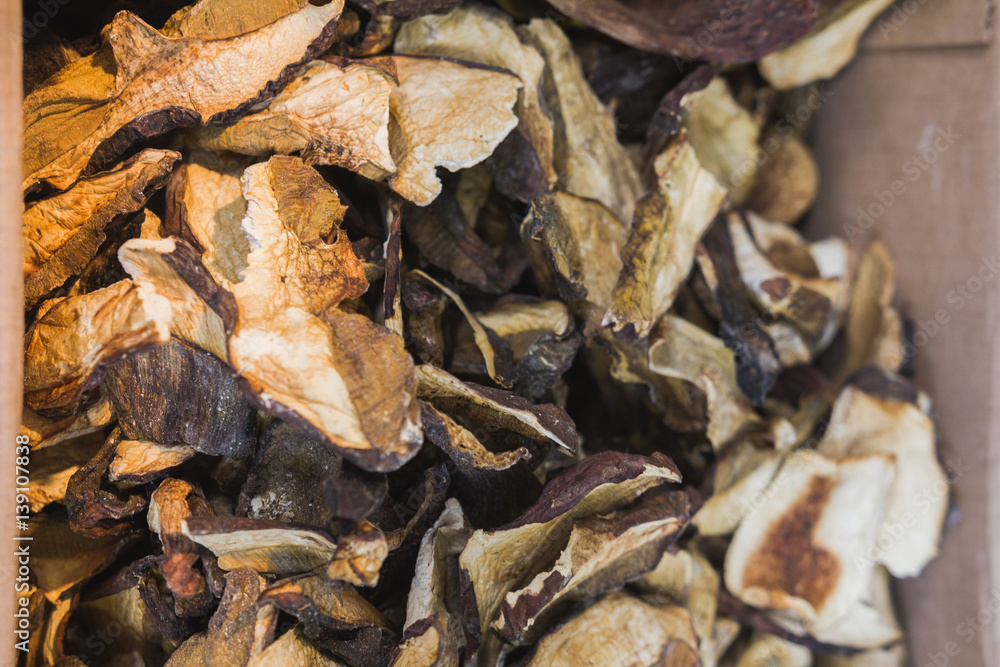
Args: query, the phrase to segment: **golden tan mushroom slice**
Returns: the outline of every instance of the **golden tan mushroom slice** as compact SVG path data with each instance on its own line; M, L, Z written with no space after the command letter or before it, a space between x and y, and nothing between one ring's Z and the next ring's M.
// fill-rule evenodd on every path
M263 109L245 116L231 124L205 126L193 131L194 140L203 147L260 156L299 153L308 164L332 164L350 169L374 180L382 180L397 170L389 151L389 99L396 82L387 69L362 62L315 60L305 66L277 97Z
M76 471L94 457L105 440L99 433L67 440L55 446L35 450L31 452L30 465L31 473L27 491L28 507L32 513L37 513L50 503L62 503L65 498L67 487L72 476Z
M338 662L321 651L307 640L300 626L296 626L269 645L261 652L253 656L245 663L246 667L270 667L280 665L284 667L345 667L345 663Z
M937 459L934 421L916 403L917 389L904 379L868 367L864 370L841 392L836 401L823 439L817 448L819 452L836 460L873 454L888 454L896 457L896 473L888 496L884 521L868 557L884 564L895 577L910 577L918 575L927 563L936 556L949 501L949 482Z
M832 5L823 11L809 33L796 42L764 57L758 64L761 74L776 88L783 90L805 85L817 80L831 78L854 57L861 36L875 18L891 4L891 0L846 0Z
M498 157L503 154L512 137L519 134L520 140L510 148L511 155L503 157L510 161L510 168L496 170L498 188L509 196L531 201L553 187L557 180L557 173L553 165L553 131L550 115L540 97L545 62L537 50L523 42L509 17L502 13L479 5L468 5L444 15L428 14L401 26L393 45L395 53L443 57L471 61L512 71L524 82L514 109L519 121L517 128L498 149Z
M393 55L390 62L395 66L399 83L390 97L389 145L397 170L388 180L391 188L408 200L422 206L429 204L441 192L442 186L434 170L440 166L452 171L472 166L486 159L518 123L513 107L522 84L518 77L504 70L443 59Z
M39 415L27 407L22 408L20 434L28 437L32 450L37 450L89 434L102 429L113 421L114 417L109 400L106 395L100 395L95 401L74 415L61 419L50 419Z
M24 212L22 230L25 241L24 254L25 308L31 308L46 296L80 274L110 236L120 235L128 217L141 209L152 194L165 184L173 166L181 156L174 151L147 149L109 170L81 180L68 190L29 205Z
M691 520L702 535L711 536L732 534L744 518L753 512L766 498L764 493L778 472L783 458L780 452L750 437L730 445L718 457L713 482L713 492Z
M24 190L44 181L61 190L69 186L87 169L105 165L135 142L183 125L225 122L243 114L250 106L274 96L288 81L299 64L307 62L326 49L334 38L333 28L343 6L342 0L334 0L320 6L302 0L288 13L252 31L222 39L194 37L166 37L130 12L119 12L104 33L104 45L94 54L71 63L25 99L23 107L25 131L24 152Z
M718 212L727 192L712 173L704 167L688 134L683 130L653 162L657 180L656 190L638 202L628 241L622 252L623 266L612 295L612 305L602 322L617 331L626 329L635 336L645 339L657 320L669 309L693 266L696 246Z
M500 606L500 616L491 626L507 641L517 645L531 642L547 629L553 617L572 601L599 595L618 588L655 567L664 551L686 525L689 519L686 493L680 492L661 493L653 490L629 508L606 514L600 514L578 520L573 526L566 545L552 567L539 573L524 586L506 594Z
M197 452L194 448L183 444L162 445L153 442L137 440L121 440L117 445L108 469L108 479L112 482L146 483L160 477L165 476L166 472L184 463L194 457Z
M753 187L746 202L747 207L765 219L786 224L795 224L812 205L816 198L819 185L818 167L808 146L797 135L787 135L778 130L769 133L759 142L768 155L758 168Z
M752 636L749 644L736 662L735 667L812 667L812 655L809 649L773 635L757 632Z
M528 246L536 276L547 294L569 301L585 298L603 311L612 305L612 294L622 268L621 252L629 239L629 227L611 211L599 202L560 191L555 191L534 201L521 227L521 235Z
M717 338L684 319L666 314L651 336L649 351L649 369L654 373L690 382L706 394L708 413L707 437L716 449L720 449L743 430L760 422L760 418L737 386L734 354Z
M318 638L331 631L349 631L361 628L376 628L388 634L392 634L389 624L383 615L359 594L353 586L331 581L320 575L305 575L275 582L264 591L259 600L258 605L269 605L298 618L306 637Z
M656 606L625 594L613 594L606 596L561 627L542 638L527 664L532 667L573 667L584 664L602 667L652 667L656 665L669 665L673 667L697 667L701 664L698 658L698 641L688 612L680 606Z
M863 559L868 543L876 536L881 525L896 466L893 456L879 454L834 461L808 449L792 453L785 462L781 483L775 481L765 493L766 500L757 510L745 518L737 529L726 556L725 579L727 589L749 605L772 611L776 621L796 632L822 636L869 596L876 564Z
M629 155L618 141L613 114L596 96L587 81L578 58L572 49L568 38L554 21L547 19L536 19L518 29L521 39L535 46L544 57L547 69L542 81L543 101L553 116L554 148L553 156L555 170L558 175L558 189L575 196L599 201L624 225L632 220L636 200L642 195L642 187L635 167Z
M168 340L172 316L170 302L149 287L124 280L85 295L55 299L45 303L39 312L38 318L26 334L24 382L25 401L29 408L44 416L56 417L73 414L90 391L100 383L107 366L134 351L161 344Z
M507 593L525 586L547 563L554 562L567 543L575 522L586 517L622 509L647 490L664 483L679 481L680 477L671 460L659 453L650 458L609 451L589 456L548 482L538 501L515 521L492 531L476 530L460 558L467 631L477 632L481 642L480 659L489 660L496 658L500 639L489 631L490 624L499 617L501 606Z

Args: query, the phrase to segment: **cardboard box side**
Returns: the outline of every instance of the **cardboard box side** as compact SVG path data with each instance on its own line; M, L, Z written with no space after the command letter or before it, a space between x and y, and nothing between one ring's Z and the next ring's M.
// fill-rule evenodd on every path
M21 226L22 209L21 188L22 123L21 106L21 58L20 3L13 0L0 0L0 25L5 26L5 33L0 40L0 80L5 84L0 90L0 255L0 396L0 451L4 452L6 458L0 462L0 513L4 522L0 535L6 536L7 547L0 548L0 619L9 629L0 648L0 662L12 665L15 653L14 641L8 641L13 636L15 594L14 581L17 564L11 537L14 530L15 500L15 439L19 431L21 413L22 341L23 317L22 272L23 260Z
M898 263L898 301L916 325L916 380L934 400L941 454L953 477L952 491L960 520L949 526L941 546L941 554L918 579L899 582L896 600L909 637L910 664L973 667L1000 665L1000 425L997 318L1000 308L1000 283L998 214L1000 126L997 113L1000 98L1000 51L995 42L987 47L864 53L827 86L832 94L818 115L812 134L821 173L821 195L806 227L808 235L828 234L847 235L859 249L876 237L884 238Z

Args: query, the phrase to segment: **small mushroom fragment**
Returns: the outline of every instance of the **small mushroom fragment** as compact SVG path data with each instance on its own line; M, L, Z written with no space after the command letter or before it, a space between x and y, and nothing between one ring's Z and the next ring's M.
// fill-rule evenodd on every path
M284 667L344 667L344 663L339 662L327 656L307 640L300 626L295 626L259 653L250 657L249 661L245 663L246 667L270 667L278 664Z
M308 63L264 109L244 116L232 124L210 125L196 129L193 133L196 142L204 147L257 156L298 153L308 164L333 164L350 169L374 180L381 180L397 170L389 151L389 97L396 83L390 71L364 62L316 60Z
M171 304L148 287L126 280L88 294L51 300L44 305L26 335L24 382L25 402L30 409L44 416L59 417L71 415L84 401L89 391L99 385L108 366L134 351L164 343L168 340L171 317Z
M948 480L938 461L935 449L935 429L931 417L917 405L917 391L908 381L873 368L862 370L842 391L835 402L824 437L817 447L819 453L836 460L876 454L887 454L895 457L896 470L886 503L884 523L875 541L878 562L883 563L895 577L915 577L938 553L938 544L948 508Z
M397 55L392 57L399 83L390 96L389 147L397 169L388 182L392 189L417 205L426 206L441 192L442 186L434 171L439 165L453 172L484 161L519 122L512 110L522 83L516 76L504 70L437 58L424 58Z
M295 67L312 59L328 47L333 38L333 29L344 2L332 0L321 7L302 0L288 13L252 31L222 39L195 37L166 37L130 12L119 12L103 34L104 44L96 53L70 64L24 100L24 190L44 181L61 190L71 185L83 171L106 164L134 143L182 125L224 122L240 115L254 104L274 96L291 77Z
M109 401L106 396L101 395L92 403L73 415L62 419L50 419L40 416L25 406L22 410L21 428L20 434L27 437L32 450L38 450L99 431L112 422L114 418Z
M116 444L113 457L108 467L108 479L112 482L146 483L165 476L169 470L181 465L194 457L197 452L194 448L183 444L162 445L148 441L123 439Z
M808 648L799 645L773 635L757 632L751 638L749 644L741 654L735 667L812 667L812 655Z
M620 587L627 582L654 568L663 552L688 522L687 496L682 492L661 493L657 490L643 495L633 506L607 514L599 514L575 521L565 547L552 567L538 574L522 588L507 593L500 607L500 617L491 625L506 640L517 645L528 642L545 630L550 619L571 600L598 595Z
M765 219L786 224L795 224L812 205L816 198L818 190L818 168L810 150L798 136L777 130L767 134L759 143L768 154L757 170L753 188L746 201L746 207Z
M372 587L378 584L382 566L389 554L390 548L386 537L381 530L369 521L365 520L360 523L350 532L343 535L338 539L337 548L326 570L326 576L330 579L358 586Z
M148 503L141 487L120 489L113 485L108 478L109 467L118 444L123 437L121 429L116 427L92 459L78 469L70 478L65 495L65 503L69 516L69 524L73 531L92 537L98 537L127 534L135 531L135 515L146 509Z
M814 81L831 78L853 59L861 36L872 22L891 4L891 0L851 0L843 2L831 3L831 7L824 9L810 32L797 41L761 59L758 65L761 73L768 82L777 89L783 90L806 85Z
M71 439L54 446L35 450L30 454L30 467L31 473L27 491L28 507L32 513L37 513L50 503L63 503L71 476L81 467L91 460L104 442L104 438L98 433Z
M225 591L209 623L208 629L189 638L174 651L166 664L167 667L199 667L203 665L211 665L221 667L244 667L253 656L259 653L273 634L277 618L276 610L270 606L259 606L257 602L267 583L265 579L251 569L239 569L225 574Z
M788 456L781 475L765 493L766 500L740 523L726 556L725 579L728 590L748 604L773 611L774 620L796 632L805 631L822 641L837 642L837 630L869 597L876 564L864 557L869 543L878 535L896 467L893 455L876 454L834 461L813 451L801 450Z
M670 307L693 265L695 250L700 238L715 217L727 193L713 174L703 166L686 132L682 130L666 149L656 157L654 167L657 177L657 188L637 203L628 242L622 251L622 270L612 295L612 306L604 318L604 324L610 324L616 332L628 328L636 337L645 338L655 323Z
M475 62L512 71L524 82L514 109L519 121L518 126L497 148L492 160L498 188L506 195L528 203L555 186L558 176L553 164L553 132L550 115L540 97L545 62L537 50L524 42L509 17L502 13L477 4L457 8L446 15L429 14L402 25L392 47L396 53L451 58Z
M182 157L178 152L148 148L109 170L81 180L68 190L27 206L23 215L22 231L25 241L24 257L25 307L30 309L55 290L81 274L109 238L117 243L128 218L142 208L150 196L165 184L173 166Z
M707 437L718 451L745 429L760 422L760 418L737 386L734 354L718 339L686 320L672 315L665 315L652 335L649 350L649 368L651 372L688 381L706 394L708 416Z
M701 664L698 658L698 641L688 612L678 605L658 606L626 594L617 593L605 596L563 626L542 638L527 664L532 667L569 667L582 664L605 665L619 667L651 667L655 665L667 665L679 667L697 667Z
M166 444L183 443L202 453L240 459L249 456L254 448L257 432L257 413L248 402L232 370L215 356L172 338L164 345L136 354L109 368L103 386L110 399L125 438Z
M632 220L635 203L642 193L642 188L635 166L617 138L613 114L596 96L587 81L578 58L573 51L567 37L554 21L547 19L535 19L518 30L520 38L537 48L543 56L547 67L542 82L543 101L551 113L554 137L553 164L558 177L557 188L571 195L601 202L623 225Z

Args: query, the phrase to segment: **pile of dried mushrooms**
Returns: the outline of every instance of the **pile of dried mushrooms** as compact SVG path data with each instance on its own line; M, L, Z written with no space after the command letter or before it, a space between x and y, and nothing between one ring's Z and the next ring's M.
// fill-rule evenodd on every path
M202 667L319 666L384 667L528 666L825 667L902 666L904 640L890 600L890 578L916 576L935 554L948 507L948 480L938 461L930 400L907 379L913 347L894 297L894 264L883 244L804 239L796 227L814 201L819 180L800 111L821 106L822 83L846 64L884 0L770 0L733 9L725 2L655 3L496 0L495 6L455 0L202 0L186 8L175 2L88 2L83 17L70 6L26 45L24 82L25 398L22 433L30 438L31 640L25 666Z

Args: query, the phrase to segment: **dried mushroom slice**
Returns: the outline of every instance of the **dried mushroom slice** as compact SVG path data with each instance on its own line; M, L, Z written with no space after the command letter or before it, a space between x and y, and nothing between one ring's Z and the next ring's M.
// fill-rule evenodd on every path
M796 632L804 631L820 639L870 595L875 563L864 558L868 545L877 535L882 523L896 465L893 456L880 454L833 461L813 451L803 450L790 455L784 465L780 484L776 481L764 492L765 500L755 512L744 518L737 530L726 556L725 579L728 590L748 604L773 611L775 620Z
M203 147L259 156L299 153L306 162L312 164L332 164L350 169L374 180L382 180L397 170L389 151L389 97L396 84L392 74L385 69L362 62L316 60L306 65L264 109L247 115L231 124L205 126L194 131L195 141Z
M44 416L57 417L71 415L85 399L88 393L100 383L107 367L132 352L166 342L169 338L171 310L169 301L147 287L125 280L86 295L56 299L46 303L26 335L24 382L25 402L30 409Z
M152 194L164 185L174 165L182 157L178 152L148 148L108 171L81 180L68 190L26 206L21 229L25 240L24 253L25 306L30 309L55 290L80 275L110 238L115 239L121 232L127 218L141 209Z
M771 634L755 632L734 667L812 667L812 654L807 648Z
M587 81L580 63L566 36L554 21L547 19L535 19L519 29L520 37L538 49L545 59L547 68L542 83L543 101L551 113L554 137L553 164L558 175L558 189L577 197L592 199L602 204L620 221L625 224L632 220L634 205L643 191L637 171L629 155L618 141L613 114L596 96Z
M129 12L118 12L104 33L104 45L94 54L70 64L24 100L24 190L44 181L61 190L69 186L87 169L105 164L136 142L182 125L225 122L241 115L253 105L270 98L284 86L298 65L309 61L328 47L344 2L335 0L319 6L303 1L290 12L250 32L221 39L194 37L166 37Z
M403 635L403 641L390 654L390 667L454 667L460 664L460 650L462 646L461 631L445 612L439 612L407 626Z
M891 4L891 0L847 0L836 3L822 13L810 32L794 43L761 59L758 65L760 72L771 85L780 90L802 86L818 80L831 78L853 59L861 36L871 23Z
M336 308L341 300L362 295L368 286L361 266L344 232L336 227L344 211L335 192L315 171L296 158L278 157L247 169L244 179L248 210L242 226L252 244L241 280L232 286L239 310L237 326L229 342L231 363L253 392L256 402L265 410L335 447L344 456L366 469L385 470L397 468L414 455L421 441L413 361L404 349L402 337L362 316ZM336 240L328 244L322 240L333 233Z
M84 407L74 415L60 419L51 419L43 417L26 407L22 408L20 434L27 437L32 450L38 450L99 431L112 422L114 418L108 398L101 394L93 403Z
M190 460L197 454L197 450L189 446L181 444L162 445L154 442L135 440L121 440L116 445L113 457L108 468L108 478L110 482L146 483L165 476L172 469Z
M521 234L531 253L535 273L546 292L565 301L573 301L582 298L602 309L606 309L612 305L612 294L622 268L621 254L629 237L629 227L599 202L556 191L534 201L521 227Z
M357 592L352 586L331 582L324 577L315 575L306 575L276 582L268 587L261 595L258 605L270 605L298 618L306 637L314 641L320 641L326 633L374 627L391 634L390 626L383 615Z
M327 504L318 499L316 490L323 488L324 483L341 476L342 458L321 442L311 439L286 423L276 421L261 435L261 443L238 501L237 514L257 519L281 520L287 522L309 525L326 530L334 517ZM347 499L357 501L358 497Z
M118 251L118 257L122 266L136 284L147 285L170 302L172 310L171 327L172 335L214 354L224 361L228 361L226 328L236 316L235 305L232 295L218 287L200 261L197 251L182 239L170 237L163 239L132 239L124 243Z
M491 625L506 640L517 645L529 642L545 630L551 619L571 601L598 595L618 588L656 566L663 552L686 525L688 520L687 495L683 492L666 492L651 491L643 496L634 506L608 514L599 514L579 520L574 524L565 547L552 567L538 574L522 588L507 593L500 607L500 617Z
M627 506L645 491L662 483L679 481L680 475L667 457L657 453L651 458L608 451L593 455L559 474L547 483L540 499L515 521L492 531L477 530L471 537L460 558L466 631L485 642L479 656L488 660L499 648L496 636L489 633L489 627L499 616L501 606L507 593L523 587L549 563L553 563L566 545L576 521L598 514L609 513Z
M707 437L718 451L745 429L759 423L760 419L737 385L735 359L733 354L720 340L688 321L672 315L665 315L651 337L649 352L649 368L651 372L690 382L705 393L708 413Z
M421 413L424 433L427 439L445 452L447 456L461 468L489 470L506 470L521 461L531 459L531 454L525 446L512 451L494 452L486 448L473 433L439 410L429 403L421 402Z
M813 654L813 667L906 667L906 647L900 643L887 648L868 650L852 656L840 656L817 653Z
M675 605L661 606L650 604L632 596L620 593L605 596L561 627L542 638L527 664L531 667L568 667L584 664L604 665L618 667L647 667L653 665L669 665L673 667L699 667L698 644L689 613L683 608Z
M273 633L277 618L274 608L269 606L258 606L257 602L267 583L263 577L248 568L226 573L225 591L206 631L192 636L177 648L166 663L167 667L193 667L207 665L222 667L244 667L253 656L261 652L264 644Z
M712 494L695 514L692 521L701 535L712 536L732 534L743 519L753 513L765 497L764 493L777 474L782 481L779 471L783 458L781 452L757 442L751 437L733 443L722 452L716 462Z
M548 440L569 452L575 452L578 442L575 425L566 413L555 405L536 405L523 398L502 390L463 382L445 371L429 365L422 365L417 368L419 397L445 413L461 416L468 420L476 420L496 428L504 428L534 440Z
M757 170L753 188L746 201L746 207L765 219L786 224L794 224L804 215L814 202L817 196L819 184L818 168L809 148L798 136L774 130L761 139L760 144L768 154Z
M72 475L66 488L65 503L69 516L69 524L74 532L93 537L128 534L135 531L135 516L147 508L147 499L141 487L120 489L112 484L108 478L109 467L118 444L122 439L121 429L116 427L96 454Z
M383 564L389 554L389 545L385 534L370 521L365 520L361 522L350 532L343 535L338 539L337 548L326 570L326 575L329 579L345 582L352 585L371 587L378 584Z
M253 656L245 663L245 667L269 667L277 665L284 667L344 667L344 663L339 662L329 657L308 641L305 637L301 627L295 626L272 643L259 653Z
M948 480L937 459L934 422L916 403L879 390L897 383L907 392L916 395L916 389L905 380L874 369L866 369L840 393L835 403L824 436L816 451L835 460L874 454L895 455L896 470L886 503L884 523L877 537L876 561L883 563L895 577L914 577L938 554L938 544L948 508Z
M202 453L240 459L251 455L256 444L257 428L257 413L248 401L232 369L214 355L173 338L165 344L131 356L109 368L102 388L108 395L124 435L129 439L150 441L162 444L183 443Z
M408 629L418 623L439 613L445 613L449 622L456 619L461 613L461 599L460 582L457 575L458 559L464 549L472 531L457 499L449 498L441 515L422 538L407 602L404 628ZM460 632L450 639L462 641Z
M73 474L94 457L105 440L99 433L69 440L55 446L34 450L30 456L30 479L27 490L28 508L33 513L38 513L49 503L63 503L69 482Z
M638 202L627 243L622 252L622 269L612 294L612 305L604 319L604 325L610 324L616 331L625 330L640 338L645 338L657 320L669 309L693 266L695 249L702 235L714 219L726 195L726 190L703 165L684 130L656 158L654 165L658 181L656 190Z
M554 0L552 4L563 13L637 49L680 56L685 59L714 60L725 62L750 62L789 44L808 32L815 22L819 4L818 0L775 0L744 6L732 6L722 0L694 3L645 5L618 0Z
M409 201L422 206L429 204L441 192L442 186L434 170L439 166L454 172L484 161L519 122L512 109L522 85L518 77L504 70L437 58L424 58L398 55L392 57L399 83L390 96L389 148L398 170L388 180L391 188Z
M545 62L537 50L523 42L509 17L500 12L478 5L469 5L455 10L445 15L429 14L402 25L393 44L395 53L445 57L475 62L512 71L524 82L514 109L519 121L517 127L498 148L492 162L498 187L507 196L528 202L552 188L558 179L553 163L553 131L549 113L540 97Z

